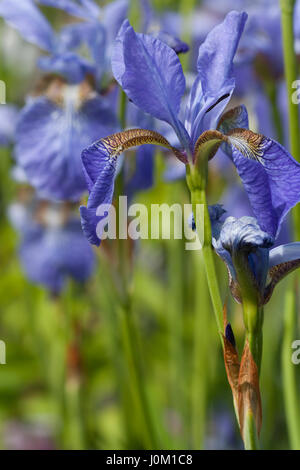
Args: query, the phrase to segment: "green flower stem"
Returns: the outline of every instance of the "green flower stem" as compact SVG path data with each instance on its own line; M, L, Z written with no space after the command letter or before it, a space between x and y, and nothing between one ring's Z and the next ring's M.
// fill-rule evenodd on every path
M297 383L295 371L296 367L292 362L291 357L291 345L295 337L296 311L296 298L294 291L295 277L291 276L285 298L283 339L281 355L283 382L284 387L283 392L287 424L288 432L291 448L294 450L300 450L300 423L299 419L300 415L299 396L297 388Z
M259 448L259 443L256 428L254 417L252 413L248 412L245 419L244 430L244 444L245 450L258 450Z
M282 347L282 359L283 389L286 413L286 417L291 447L295 449L300 449L300 419L299 404L297 398L297 386L295 366L292 364L290 356L291 345L296 329L296 293L294 290L294 283L290 282L289 286L286 293L284 320L284 335ZM292 102L292 95L294 91L292 86L297 77L297 60L294 48L294 38L293 17L295 0L280 0L284 58L285 74L288 100L289 122L290 146L293 157L300 162L300 144L299 121L298 106ZM300 240L300 204L293 209L294 230L296 240ZM296 274L297 281L299 279Z
M239 252L233 255L233 260L242 297L244 322L247 333L247 338L249 342L249 347L259 372L261 367L262 349L263 323L263 308L259 306L259 297L256 285L253 281L253 275L248 264L248 252Z
M222 324L223 306L219 289L219 285L214 262L212 244L212 236L210 219L206 197L207 170L208 172L207 161L201 165L200 169L193 166L187 165L187 172L186 176L187 180L187 184L191 193L192 210L195 217L196 226L197 224L196 216L198 204L203 205L204 211L204 225L203 256L209 290L215 317L222 344L223 345L221 333L223 330Z
M194 332L193 347L193 365L192 388L192 405L191 424L193 444L193 449L202 449L204 444L207 401L208 392L209 370L207 362L209 359L209 346L211 339L209 335L210 327L210 319L211 309L209 297L202 253L200 252L193 256L195 278L197 289L195 289L195 307L193 327ZM205 331L205 335L199 338L199 333Z
M119 117L121 129L125 130L126 126L126 120L127 102L127 97L123 89L120 89L120 102L119 107L120 105L119 112Z

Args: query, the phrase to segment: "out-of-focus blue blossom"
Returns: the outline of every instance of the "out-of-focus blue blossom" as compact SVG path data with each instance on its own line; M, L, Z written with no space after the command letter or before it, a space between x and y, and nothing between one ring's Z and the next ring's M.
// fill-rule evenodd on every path
M43 71L59 73L71 83L80 83L88 73L94 73L95 69L93 64L68 49L67 45L53 30L50 24L37 7L33 0L2 0L0 3L0 14L6 21L10 25L19 31L23 38L39 47L50 54L50 56L41 57L38 63Z
M241 302L241 295L239 287L239 273L241 262L244 270L248 272L249 280L257 290L260 303L265 304L269 300L274 289L278 282L289 273L300 266L300 242L290 243L273 248L275 239L261 229L256 219L248 216L244 216L238 219L234 217L227 217L220 229L220 221L217 213L217 217L211 217L212 227L217 223L217 230L213 230L213 245L216 252L223 260L227 266L231 291L237 301ZM238 269L236 263L239 263Z
M178 37L178 33L180 29L179 24L181 20L180 14L174 12L170 13L165 13L161 16L156 15L151 6L150 0L140 0L142 15L142 32L150 35L155 38L159 39L173 49L177 54L189 52L189 46Z
M18 115L19 111L15 106L11 105L0 105L0 147L5 147L9 145L13 142L15 136L15 132Z
M44 94L29 101L25 108L21 111L17 127L16 138L15 155L18 165L23 168L30 183L38 192L40 196L54 200L78 200L86 189L86 184L82 169L81 158L81 151L92 142L114 131L118 128L116 117L104 97L100 97L93 89L89 82L85 81L78 85L69 85L60 79L53 77Z
M67 26L62 29L60 37L62 43L70 49L76 49L83 43L87 44L94 64L97 81L100 81L104 74L110 75L110 66L111 48L120 27L127 15L128 9L128 0L116 0L101 8L97 3L92 0L79 1L71 0L64 1L58 0L38 0L40 4L51 6L63 10L71 15L83 20L82 22L77 22Z
M52 204L33 198L29 204L15 203L10 206L8 213L11 223L20 234L21 240L19 252L20 260L25 273L30 281L44 286L52 293L57 294L63 289L66 279L71 278L80 283L86 282L93 272L95 259L91 248L82 233L80 221L77 216L73 215L64 205Z
M221 144L232 160L247 192L253 212L263 230L276 237L286 214L300 199L300 166L280 144L273 140L248 130L248 115L245 107L241 106L222 114L232 95L235 85L233 66L233 60L247 17L246 13L232 12L227 15L224 21L209 33L204 43L200 46L197 65L198 73L183 111L181 100L185 91L185 78L176 53L164 43L148 35L136 33L127 20L123 23L117 38L112 60L112 66L115 77L133 103L147 113L170 125L173 129L181 146L180 150L173 147L162 135L141 129L134 136L132 132L123 133L103 139L83 153L83 164L85 168L90 191L88 208L81 209L84 230L89 240L99 244L99 238L96 233L97 217L97 204L111 202L114 183L114 169L117 158L125 149L138 145L155 143L168 148L185 164L195 165L202 152L206 152L206 158L212 158ZM110 177L105 177L107 170Z

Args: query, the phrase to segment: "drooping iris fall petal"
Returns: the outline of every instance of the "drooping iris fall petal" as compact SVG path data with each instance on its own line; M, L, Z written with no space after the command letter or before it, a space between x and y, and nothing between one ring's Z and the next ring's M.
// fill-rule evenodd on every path
M63 104L57 103L45 96L34 99L22 110L17 128L15 155L18 163L24 170L29 181L43 197L56 200L78 200L87 187L82 168L81 157L82 150L95 140L113 131L117 128L116 118L102 99L96 95L92 95L84 101L78 101L79 91L76 87L66 87Z

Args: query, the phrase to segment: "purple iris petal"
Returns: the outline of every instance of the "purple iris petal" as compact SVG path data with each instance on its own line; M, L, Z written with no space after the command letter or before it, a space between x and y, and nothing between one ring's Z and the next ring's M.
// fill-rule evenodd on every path
M245 12L241 13L233 11L228 13L224 21L213 29L208 35L204 43L200 46L197 65L199 74L201 79L204 96L215 96L225 85L234 85L233 68L233 61L238 45L242 33L248 16Z
M81 205L80 210L83 232L90 243L99 246L101 239L101 233L97 233L98 224L107 217L107 208L102 211L100 206L109 206L112 202L114 187L114 182L116 171L116 160L111 157L106 147L100 141L85 149L82 153L82 161L84 170L90 193L87 205L87 207Z
M76 54L71 52L67 52L62 54L56 54L48 57L44 56L39 58L38 65L40 69L46 72L50 73L52 72L61 75L68 80L68 82L73 84L80 83L85 78L88 73L93 74L95 71L95 67L88 61L82 58Z
M293 242L295 243L291 243L279 246L270 250L269 257L269 266L270 268L282 263L293 261L299 259L300 259L300 242Z
M186 123L194 144L201 133L206 130L216 128L218 120L230 99L235 85L233 74L233 60L247 17L247 13L240 13L233 11L228 14L223 22L217 26L208 34L204 43L200 46L197 65L198 71L198 76L192 88L186 114Z
M16 157L19 165L24 168L29 181L38 191L42 195L50 199L63 200L77 200L86 188L86 183L82 169L81 158L81 151L92 142L115 131L117 126L115 117L105 104L101 98L97 97L87 100L79 109L75 109L76 103L72 95L72 86L69 91L71 95L66 98L65 108L58 106L44 97L32 101L22 110L17 130L16 141Z
M50 25L43 15L40 12L32 0L3 0L0 4L0 15L13 27L18 30L24 39L49 52L53 51L55 47L55 39L53 31Z
M66 278L70 277L79 282L84 282L91 276L94 266L94 254L89 244L83 235L81 230L80 223L76 221L69 223L66 227L54 229L44 229L41 227L27 235L23 240L20 249L20 257L25 273L31 281L43 285L52 292L59 293L63 287Z
M260 227L274 237L278 234L283 219L291 208L300 201L300 164L294 160L288 152L278 143L265 137L261 145L263 153L263 157L258 161L247 159L237 149L233 148L232 154L234 163L242 180L250 201L253 212L259 223Z
M233 279L237 279L234 266L234 255L238 255L242 252L247 253L249 265L254 275L261 290L264 288L266 280L269 264L269 248L274 244L274 239L267 233L261 229L256 219L252 217L245 216L238 219L229 216L225 221L220 231L220 235L218 239L213 240L214 247L219 256L225 261Z
M135 104L146 112L172 125L180 141L185 148L189 147L189 138L185 129L178 117L180 106L180 102L185 90L185 80L180 62L175 52L164 43L147 35L135 33L127 19L123 24L116 40L115 47L113 52L112 63L113 72L115 77L129 97Z

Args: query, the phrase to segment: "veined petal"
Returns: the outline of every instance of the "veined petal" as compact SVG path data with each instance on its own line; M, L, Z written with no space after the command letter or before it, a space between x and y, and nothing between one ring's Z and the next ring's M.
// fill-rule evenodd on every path
M24 169L29 181L37 190L39 194L50 199L63 200L77 200L86 188L86 184L81 163L81 152L89 143L110 132L117 127L116 118L97 95L86 100L77 108L78 104L76 100L80 91L77 87L70 87L65 90L65 99L64 106L58 105L46 97L37 98L28 104L21 113L17 128L15 153L19 165Z
M95 144L89 148L90 154L94 151L98 153L97 154L102 166L99 171L95 183L91 188L89 197L87 207L83 206L80 207L81 222L83 231L88 241L92 244L99 246L101 241L101 233L97 232L97 228L99 223L108 216L107 210L100 214L98 211L103 205L107 206L112 204L114 188L114 182L116 171L116 158L111 158L104 148L96 144ZM85 159L84 167L86 168L85 164L86 160Z
M217 129L224 134L227 134L234 129L242 128L244 129L248 129L249 125L248 115L246 107L243 105L241 105L231 109L223 114L218 124Z
M229 110L222 115L218 124L217 129L224 134L227 134L234 129L242 128L247 130L249 127L248 113L246 107L243 105L241 105L236 107ZM224 143L223 145L223 149L228 156L232 159L232 149L230 144Z
M144 111L161 120L168 122L174 129L181 143L185 149L189 147L189 137L183 125L178 117L180 106L180 102L185 90L185 80L180 62L175 52L161 41L148 35L137 34L126 19L123 24L117 37L113 53L112 62L113 73L116 79L133 102Z
M207 36L203 44L200 46L197 64L198 72L198 76L192 88L190 95L186 113L186 125L192 138L193 146L201 133L209 129L216 129L218 121L230 99L235 86L235 82L233 76L233 60L247 17L247 13L240 13L233 11L228 14L223 22L212 30Z
M232 158L246 191L254 214L261 228L275 238L278 234L283 220L290 209L300 201L300 164L277 142L264 136L245 129L232 129L226 134L216 131L205 131L198 139L195 145L194 154L195 164L197 159L205 156L209 159L214 156L222 142L230 144L232 149Z
M280 246L270 250L269 257L269 269L267 283L265 290L264 297L264 303L268 302L277 283L281 280L287 275L296 269L300 267L300 242L296 242Z
M97 211L101 205L110 205L112 202L114 187L114 182L116 171L116 163L118 158L125 150L145 144L151 144L160 145L174 151L176 154L180 155L178 151L171 146L165 138L158 133L153 131L142 129L132 129L111 135L96 142L82 152L82 160L83 168L87 184L90 192L87 207L82 206L80 209L83 230L90 243L100 245L101 234L97 233L97 227L100 221L106 217L103 214L97 215Z
M207 35L206 39L199 49L197 65L199 75L201 79L202 87L204 96L217 96L218 93L225 85L233 83L233 61L238 45L242 33L247 19L247 14L244 12L240 13L235 11L228 13L225 19L221 24L217 26Z
M108 158L115 159L123 153L124 151L134 147L146 144L152 144L161 146L173 151L178 158L185 163L187 163L183 154L169 144L169 142L160 134L154 131L143 129L130 129L125 131L114 134L102 139L87 149L83 151L82 158L83 164L88 177L91 183L95 183L98 174L102 166L100 155Z
M35 5L32 0L2 0L0 3L0 16L2 16L9 25L18 30L22 37L26 40L49 52L53 51L55 46L55 37L51 26Z
M247 130L239 129L228 133L228 141L232 146L232 158L246 190L249 198L252 209L262 229L276 238L281 226L282 221L291 208L300 201L300 165L280 144L273 140Z

